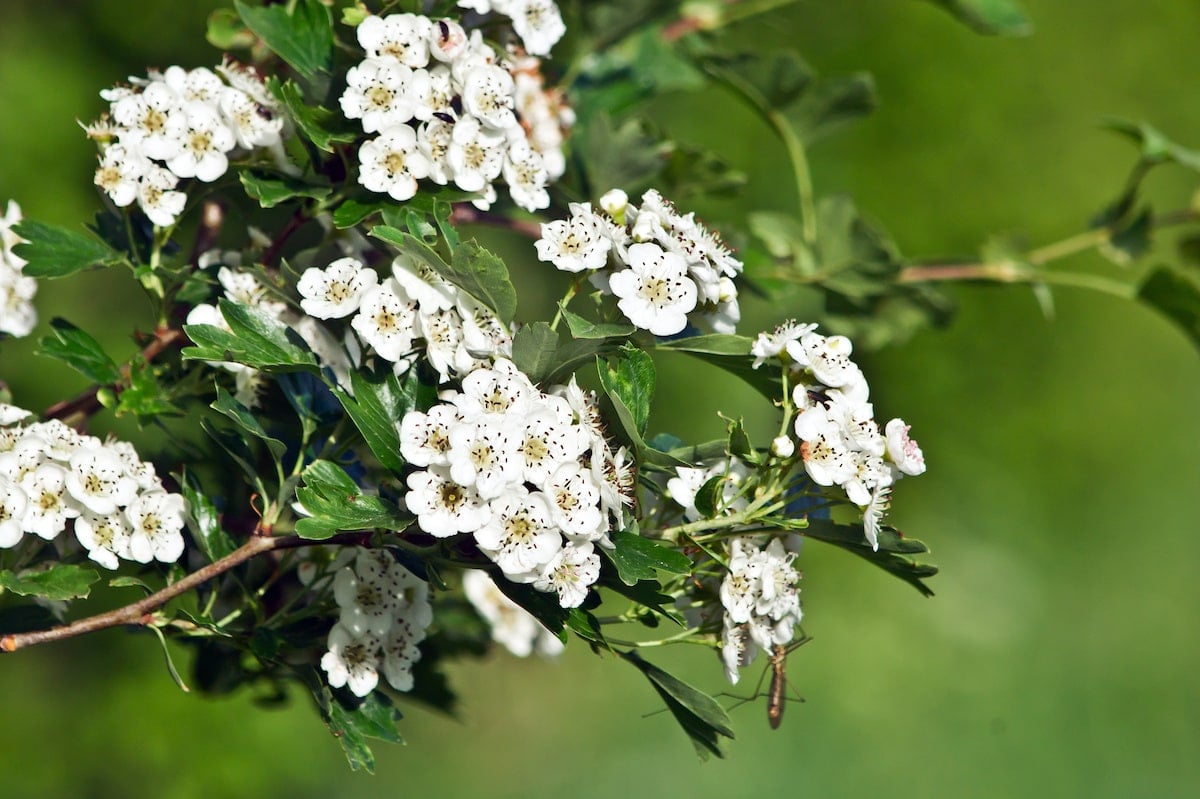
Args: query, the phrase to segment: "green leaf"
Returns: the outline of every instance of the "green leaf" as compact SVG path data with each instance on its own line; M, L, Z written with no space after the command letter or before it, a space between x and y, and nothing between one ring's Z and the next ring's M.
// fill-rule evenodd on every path
M200 490L198 482L192 473L184 471L181 492L187 503L188 515L188 526L193 539L210 562L214 562L232 553L236 548L236 544L222 526L219 512L211 500Z
M298 334L276 319L257 309L222 298L219 303L221 312L230 328L229 332L211 325L185 325L184 331L197 346L183 350L184 359L214 361L233 361L261 369L267 369L319 371L315 357Z
M256 459L241 436L231 430L217 428L208 418L200 419L200 428L229 455L239 467L247 479L253 484L259 479L259 470L256 464Z
M719 474L708 479L695 494L694 506L703 518L710 519L716 517L721 509L723 498L723 488L727 475Z
M217 391L217 398L210 407L232 420L243 431L263 441L276 462L280 461L286 450L286 445L281 441L269 435L249 409L237 400L224 389L218 386Z
M893 528L884 526L877 536L878 550L874 550L867 540L862 525L843 525L824 519L809 519L807 527L802 531L805 536L836 545L865 559L911 585L925 596L933 596L933 592L922 580L938 573L937 566L920 563L906 556L925 553L929 551L927 546L919 540L905 537Z
M121 380L120 368L104 351L97 341L88 334L64 319L55 317L50 323L54 336L46 336L40 340L37 354L51 357L62 361L95 383L102 385L115 384Z
M51 600L67 600L77 598L86 598L90 592L90 586L101 578L96 571L76 565L57 565L41 571L26 571L19 574L6 570L0 570L0 588L21 595L39 597Z
M728 436L728 453L750 464L756 465L762 462L761 456L751 441L744 426L743 419L734 420L730 419L727 424Z
M1147 275L1138 289L1138 298L1174 322L1190 339L1195 346L1200 347L1200 274L1192 270L1184 272L1165 267L1159 267Z
M14 253L26 261L22 271L25 276L40 278L59 278L93 267L106 267L123 262L123 257L105 243L93 237L64 228L39 222L27 220L13 226L12 231L24 240L13 248Z
M645 660L635 651L619 653L626 662L631 663L643 673L666 704L668 709L692 741L699 756L705 759L709 754L724 757L720 747L720 736L733 739L734 735L731 722L725 710L711 697Z
M1152 213L1150 207L1144 207L1141 212L1112 231L1108 240L1099 248L1101 253L1118 265L1127 266L1139 259L1149 250L1154 227Z
M261 7L250 6L240 0L235 0L235 8L248 27L272 50L304 76L311 79L321 72L328 73L332 65L334 37L330 10L319 0L296 0L293 10L289 12L287 4L277 4Z
M418 408L419 396L424 387L420 383L417 369L409 369L402 383L389 369L380 376L369 377L360 370L351 370L351 383L354 395L335 388L334 393L372 451L384 467L398 474L406 464L400 453L399 423L407 413Z
M371 692L357 707L351 709L344 706L335 698L329 688L323 686L313 691L321 714L331 732L341 745L352 770L361 769L374 774L375 760L366 738L375 738L394 743L403 743L396 727L396 722L401 716L388 697L380 691Z
M334 226L340 229L350 228L356 226L372 215L381 211L382 205L378 203L364 203L352 198L342 202L332 214Z
M692 566L690 559L682 553L667 547L634 531L623 530L615 533L612 537L614 549L600 549L610 559L617 570L619 578L625 585L632 586L642 580L650 580L655 579L659 570L674 574L689 574Z
M317 539L328 538L338 531L370 530L380 528L395 531L404 530L413 520L390 503L377 496L363 494L353 479L339 466L329 461L316 460L303 470L302 477L305 485L296 490L297 499L311 516L297 520L296 533L304 538Z
M637 330L634 325L626 323L596 323L568 310L560 304L560 311L567 324L571 336L576 339L594 339L625 338L633 334Z
M290 176L272 176L259 172L247 170L239 172L239 178L248 195L259 202L262 208L271 208L284 202L299 198L324 199L332 193L332 188L328 185L315 184Z
M946 10L979 34L1018 37L1028 35L1033 32L1032 24L1021 6L1012 0L929 0Z
M342 115L321 106L307 103L300 88L293 81L280 82L275 76L267 79L267 86L274 96L281 101L304 137L320 150L329 153L334 152L334 144L353 142L360 134Z
M469 294L475 299L495 312L503 323L510 323L516 313L517 295L509 277L507 268L500 258L480 246L473 240L463 242L455 248L450 265L420 238L390 226L376 226L370 230L371 235L397 247L401 253L414 258Z
M598 115L589 121L582 136L573 139L573 146L578 149L577 156L586 171L590 193L598 194L614 186L623 186L632 194L647 186L664 166L670 146L641 119L628 118L616 128L608 115Z
M512 360L519 370L529 377L532 382L538 383L555 367L558 342L558 334L546 323L540 321L520 328L513 337L512 352Z
M622 422L631 438L639 442L646 431L656 378L653 361L645 351L631 344L626 344L617 353L615 358L606 362L598 359L597 363L600 380L606 393L612 401Z

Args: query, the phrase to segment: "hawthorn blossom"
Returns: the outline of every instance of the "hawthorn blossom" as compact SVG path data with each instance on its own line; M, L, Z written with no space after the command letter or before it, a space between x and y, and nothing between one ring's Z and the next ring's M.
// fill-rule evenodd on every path
M527 657L535 651L546 656L556 656L565 648L561 641L551 633L532 615L505 595L485 572L471 569L463 574L462 585L464 593L472 605L490 626L493 640L505 647L510 653L518 657Z
M583 603L591 586L599 578L600 564L599 555L593 551L593 545L588 542L563 547L542 570L534 582L534 586L537 590L558 593L561 607L568 608L577 607Z
M358 312L351 321L351 325L366 344L370 345L381 358L393 362L398 362L412 349L413 341L417 334L414 326L416 319L416 304L408 299L394 279L389 279L370 289L363 295Z
M139 495L124 511L131 527L130 540L130 554L133 560L144 564L156 559L161 562L170 563L177 561L182 554L184 546L182 531L185 522L186 504L182 495L162 492L150 492Z
M473 533L487 522L491 514L489 506L482 501L474 487L461 485L452 479L448 467L434 465L424 470L414 472L408 476L406 482L409 490L405 496L405 503L410 512L416 514L418 524L423 531L437 537L446 537L461 533Z
M571 204L572 215L569 220L559 220L541 224L541 237L535 244L539 260L551 262L559 270L575 273L603 268L607 261L613 243L605 234L599 217L591 212L587 205Z
M328 649L321 659L320 666L326 672L329 685L335 688L346 687L357 696L364 697L378 686L378 654L380 647L380 639L366 631L357 635L339 623L333 626L327 640Z
M360 167L358 182L371 191L389 194L394 199L399 201L408 200L416 194L418 178L426 177L429 171L428 160L416 145L416 132L406 125L396 125L382 130L379 136L364 143L359 149Z
M297 290L301 296L301 306L306 313L318 319L343 318L358 310L364 295L378 284L378 275L355 258L347 257L335 260L323 269L315 267L306 269L297 284Z
M655 243L639 243L629 247L628 254L629 268L612 275L609 282L613 294L620 298L617 306L634 325L659 336L669 336L681 332L687 324L687 314L696 306L697 292L695 284L687 276L687 265L682 256L667 252Z

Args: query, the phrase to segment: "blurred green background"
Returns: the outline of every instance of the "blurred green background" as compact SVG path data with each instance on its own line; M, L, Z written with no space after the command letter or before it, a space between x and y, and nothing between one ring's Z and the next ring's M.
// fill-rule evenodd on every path
M815 544L802 553L806 630L815 638L789 661L789 678L806 703L789 705L782 729L768 730L761 700L732 711L739 735L726 760L701 763L665 713L639 674L576 645L559 664L497 657L452 670L464 703L461 721L406 708L405 747L378 745L378 775L350 774L336 745L302 698L283 710L258 710L249 695L211 701L177 691L151 638L113 631L0 659L0 797L374 797L378 796L607 797L621 790L647 796L1188 797L1200 794L1200 657L1196 536L1200 361L1184 337L1147 309L1082 291L1056 290L1057 317L1048 321L1024 288L959 288L959 313L950 327L862 359L880 416L904 416L925 450L931 470L897 490L893 522L933 546L935 598L926 600L896 580ZM891 231L906 254L927 257L971 253L989 233L1020 232L1036 245L1075 233L1119 189L1134 150L1095 125L1105 115L1147 119L1184 144L1200 145L1200 105L1189 92L1196 78L1200 6L1191 0L1095 0L1087 4L1026 0L1037 33L1019 40L979 38L924 2L811 1L736 33L745 42L796 46L823 73L872 70L883 101L878 113L813 150L818 192L847 192ZM31 218L74 225L93 209L93 149L74 123L102 110L96 91L151 65L211 65L220 58L201 39L211 1L114 0L47 3L6 0L0 13L0 199L17 198ZM763 130L728 98L680 95L655 106L654 116L683 140L711 144L752 175L744 208L793 207L777 178L784 155ZM130 354L131 283L89 275L40 289L41 323L60 313L103 337L114 353ZM694 372L665 362L658 411L678 432L718 430L716 413L763 414L747 392L718 383L697 398ZM21 404L39 408L83 386L64 368L34 360L32 338L0 349L0 372ZM705 652L654 653L709 691L723 690L719 665ZM1149 181L1160 211L1188 203L1194 176L1163 172ZM776 323L789 309L758 304L746 331ZM1092 255L1063 267L1120 272Z

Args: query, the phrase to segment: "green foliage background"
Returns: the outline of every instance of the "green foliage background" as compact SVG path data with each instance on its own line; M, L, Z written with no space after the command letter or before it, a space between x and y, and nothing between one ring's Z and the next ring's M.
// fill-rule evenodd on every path
M654 694L634 670L575 645L560 664L495 657L451 672L463 699L460 721L406 708L406 747L378 746L378 776L354 775L303 698L281 709L258 710L251 695L208 701L177 691L151 638L114 631L0 658L0 794L9 797L377 796L602 797L620 791L699 798L748 795L861 796L1194 796L1200 787L1200 653L1195 620L1200 584L1195 580L1200 362L1184 337L1146 309L1082 291L1056 290L1057 319L1046 320L1026 289L956 288L960 310L951 327L863 359L880 414L905 416L925 450L931 471L897 491L894 523L931 544L939 567L932 600L827 548L812 546L803 555L806 631L815 638L789 661L789 678L806 703L789 705L782 730L768 731L761 701L733 711L739 734L728 760L698 764L686 740L657 708ZM818 192L849 192L914 256L953 256L972 252L988 233L1021 232L1035 245L1076 232L1118 189L1135 153L1094 124L1106 115L1148 119L1184 145L1200 146L1200 105L1194 98L1199 7L1190 0L1096 0L1086 5L1026 0L1038 32L1026 40L980 39L928 3L812 0L735 33L743 41L797 46L821 72L874 71L883 103L876 115L813 149ZM81 0L53 4L6 0L0 13L0 199L17 198L31 218L71 225L91 215L93 150L75 124L102 109L96 91L151 65L212 65L219 57L201 39L211 1ZM654 115L680 138L717 147L751 177L743 208L792 207L780 149L731 98L690 94L657 103ZM757 416L760 434L772 421L747 392L689 364L665 362L653 430L710 438L720 429L716 411ZM113 354L132 353L127 331L143 311L129 279L91 274L40 289L42 324L60 314L98 335ZM23 405L40 408L82 387L64 366L39 364L31 340L4 344L0 372ZM688 651L659 656L710 690L721 690L720 667L707 653ZM1191 176L1163 171L1149 182L1160 210L1188 203ZM754 304L747 332L805 310L799 297L792 308ZM1117 270L1097 258L1086 264L1108 274Z

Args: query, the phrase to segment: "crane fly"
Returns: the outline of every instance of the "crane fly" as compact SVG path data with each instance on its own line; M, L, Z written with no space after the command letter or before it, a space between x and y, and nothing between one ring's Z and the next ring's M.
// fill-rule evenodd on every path
M767 692L767 720L771 729L778 729L781 725L786 703L790 700L787 694L788 682L786 676L786 663L788 655L797 648L812 639L802 634L801 638L787 645L777 644L773 647L769 656L768 667L771 677ZM764 671L752 696L742 698L738 705L762 695L760 691L766 673Z

